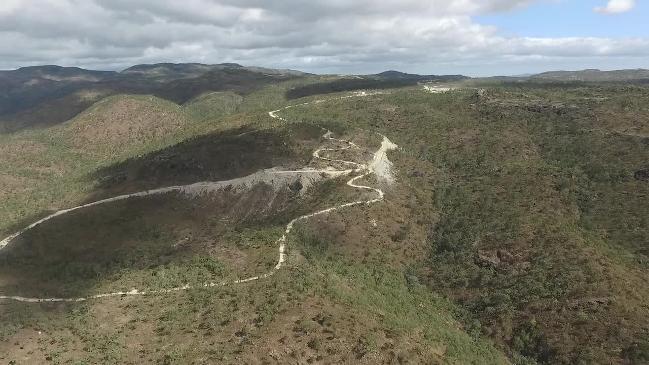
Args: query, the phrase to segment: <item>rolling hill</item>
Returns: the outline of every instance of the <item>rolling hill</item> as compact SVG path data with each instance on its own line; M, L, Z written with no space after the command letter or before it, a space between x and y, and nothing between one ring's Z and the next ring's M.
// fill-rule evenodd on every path
M555 71L542 73L531 76L532 79L562 81L576 81L599 82L611 82L630 81L645 80L649 79L649 70L642 69L624 70L601 71L596 69L586 69L588 70L574 71Z
M236 65L162 64L135 66L117 74L43 68L19 72L44 82L39 90L25 84L10 96L35 94L16 114L42 120L0 133L0 240L0 273L0 361L20 363L246 363L643 364L649 362L649 251L649 165L649 89L640 82L562 80L569 75L504 82L469 80L461 76L420 76L391 71L376 75L352 77L320 76ZM432 94L420 82L437 82L449 87Z
M137 65L120 72L93 71L70 67L48 66L39 66L23 68L13 71L0 71L0 131L11 132L35 126L49 126L61 123L75 116L102 98L110 95L127 94L154 95L178 103L183 103L206 92L230 91L242 94L249 93L266 85L291 79L303 77L307 74L290 70L275 70L253 67L245 67L235 64L204 65L198 64L155 64L153 65Z

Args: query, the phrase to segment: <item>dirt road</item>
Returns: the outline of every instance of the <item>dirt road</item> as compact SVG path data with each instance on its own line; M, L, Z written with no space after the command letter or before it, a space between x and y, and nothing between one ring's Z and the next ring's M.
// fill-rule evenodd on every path
M378 203L384 199L384 192L378 188L357 184L356 182L372 174L376 175L378 180L388 183L393 183L392 165L387 156L387 152L398 147L383 135L381 147L375 152L371 161L361 162L329 158L321 154L328 152L361 148L353 142L334 138L332 132L328 131L322 136L325 140L346 145L340 148L321 147L313 152L313 158L331 165L324 169L282 170L272 169L264 170L248 176L232 180L215 182L202 182L188 185L167 187L114 197L59 211L36 222L0 241L0 251L4 249L14 240L27 231L56 217L81 209L136 197L142 197L173 192L179 192L191 195L197 195L229 187L240 188L248 188L260 182L281 185L287 181L299 178L303 185L308 186L323 176L330 178L346 175L355 175L346 182L351 188L374 191L377 195L376 199L354 201L297 217L288 223L283 234L276 242L278 249L278 260L276 266L270 271L260 275L227 282L213 283L206 283L201 286L206 288L245 283L270 277L283 267L286 261L287 238L296 223L310 218L357 205ZM150 295L162 295L197 288L189 285L159 290L141 290L135 289L76 298L29 298L17 296L0 295L0 299L31 303L58 302L79 302L110 297ZM278 115L281 111L296 107L322 103L326 101L368 96L377 93L358 92L353 94L334 99L320 100L289 106L268 113L270 117L287 122L288 120ZM340 166L348 166L345 170Z

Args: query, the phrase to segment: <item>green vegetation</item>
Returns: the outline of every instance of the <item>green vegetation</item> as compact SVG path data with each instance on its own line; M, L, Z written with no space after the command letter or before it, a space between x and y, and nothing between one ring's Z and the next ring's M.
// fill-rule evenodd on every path
M234 114L242 103L244 99L242 96L231 92L210 92L191 100L184 105L184 107L193 118L200 120L212 120L221 118L226 115Z
M151 96L118 95L103 99L70 121L53 127L42 129L29 129L11 134L0 134L0 183L3 187L0 192L3 203L0 207L0 233L7 234L46 212L76 205L84 200L93 190L97 181L88 178L98 170L124 161L135 156L139 156L168 147L197 136L239 127L245 125L249 128L266 128L268 124L267 110L280 105L283 100L276 100L269 91L264 91L242 103L233 94L208 94L182 106ZM244 121L240 115L231 115L237 111L235 105L248 113Z
M418 80L387 79L367 78L349 78L302 86L291 89L286 92L286 96L288 100L316 95L337 93L339 92L372 89L388 89L416 85Z
M317 284L311 283L317 291L364 312L378 315L382 318L384 329L403 336L413 333L421 334L420 350L430 357L425 361L470 364L502 364L507 362L503 356L495 350L491 344L483 340L479 336L473 337L458 328L452 315L453 307L449 301L431 293L425 286L406 276L403 272L384 266L362 265L338 255L332 255L328 246L334 243L321 239L318 232L300 228L296 234L295 241L301 254L305 255L312 270L321 275L324 282ZM404 354L404 361L418 361L411 355ZM368 334L370 343L377 342L371 338L378 334Z
M291 110L291 116L316 123L333 119L388 134L403 150L396 163L401 168L401 185L412 187L409 195L423 201L411 219L427 226L429 248L428 259L420 261L419 274L433 290L444 293L463 306L466 326L474 326L500 343L516 361L546 363L604 363L628 361L643 348L649 327L646 303L649 298L649 288L644 279L647 274L647 226L649 185L643 175L648 160L649 92L646 88L626 86L571 86L533 85L500 86L482 91L466 90L434 95L412 90L397 91L389 95Z
M274 242L282 232L267 223L268 219L261 211L254 215L238 216L235 208L218 201L193 199L173 194L145 198L133 199L90 208L63 216L27 232L23 238L0 257L0 279L12 283L3 287L6 292L32 296L69 297L85 296L135 287L150 290L174 288L188 284L200 286L207 282L220 282L267 272L276 264L277 248ZM266 205L272 196L272 191L267 191L263 199L248 198L250 205ZM234 201L245 198L238 194L221 194L217 200ZM226 226L227 222L236 222L238 228L255 223L254 227L238 232ZM277 202L283 197L276 197Z
M10 361L21 356L61 363L133 362L142 360L160 363L211 362L275 362L503 364L643 364L649 358L649 286L646 281L649 265L649 88L617 84L481 83L482 87L432 95L414 86L392 90L386 94L302 106L281 111L293 125L269 118L267 112L287 105L286 90L327 89L335 78L312 77L275 84L242 97L228 92L203 94L181 106L151 96L110 96L67 123L55 127L0 136L0 193L7 204L0 207L0 231L8 233L48 211L115 194L196 181L232 178L274 165L305 166L319 141L320 125L369 149L356 153L365 157L378 146L376 132L383 133L402 148L389 154L398 175L398 184L386 187L386 202L352 207L299 223L289 238L289 264L270 278L243 285L171 294L165 297L117 298L80 304L32 306L9 302L1 309L0 360ZM3 289L27 283L38 291L65 286L70 294L136 287L165 288L208 280L218 281L266 272L276 261L275 241L293 217L359 198L359 192L345 186L343 178L323 183L304 196L261 188L242 195L221 194L213 199L133 201L67 216L30 233L31 244L0 258L0 266L14 275L0 280ZM58 253L45 255L51 262L29 261L35 251ZM63 247L74 260L59 255ZM371 177L360 183L380 184ZM292 101L296 104L320 97Z
M46 66L27 67L12 71L0 71L0 132L6 133L19 131L36 127L48 127L62 123L74 117L97 101L107 96L127 94L134 95L150 95L179 104L184 104L207 93L218 91L248 95L269 85L280 84L289 80L300 80L305 78L303 73L289 70L273 70L253 67L249 68L234 64L209 65L191 64L137 65L121 73L113 72L91 71L72 67Z
M336 93L347 91L365 90L372 89L386 89L401 88L411 86L415 86L422 82L433 82L456 83L468 79L467 77L460 75L421 75L404 73L396 71L387 71L382 73L374 75L345 77L329 81L316 83L311 83L292 88L286 92L286 96L289 100L294 99L317 95Z

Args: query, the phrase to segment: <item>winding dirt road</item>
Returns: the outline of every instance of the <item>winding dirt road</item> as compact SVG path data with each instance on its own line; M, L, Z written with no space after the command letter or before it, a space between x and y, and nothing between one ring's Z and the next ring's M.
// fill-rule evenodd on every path
M29 303L64 302L79 302L110 297L129 296L158 295L199 288L211 288L254 281L270 277L280 270L286 261L287 238L296 223L310 218L353 206L381 202L384 198L384 192L378 188L356 184L357 181L375 173L378 180L388 183L394 182L391 172L392 165L387 156L387 152L398 147L384 136L381 146L374 154L372 160L366 163L324 157L320 154L327 152L361 148L351 141L333 138L332 132L328 131L322 136L325 140L347 145L341 148L329 148L321 147L313 152L313 159L329 163L352 167L347 169L342 169L330 166L325 169L283 170L269 169L238 179L215 182L202 182L188 185L167 187L114 197L59 211L36 222L0 241L0 251L4 249L14 240L29 230L54 218L77 210L126 199L176 192L195 195L230 187L249 187L255 184L282 177L287 181L296 177L311 183L323 176L330 178L346 175L354 175L346 184L352 188L373 191L378 195L375 199L355 201L339 205L295 218L287 224L284 233L277 241L279 256L276 266L269 272L256 276L231 281L206 283L199 287L188 285L169 289L151 290L142 290L134 289L124 292L114 292L76 298L30 298L19 296L0 295L0 300L10 300ZM281 111L296 107L322 103L327 101L374 95L381 92L358 92L349 95L333 99L319 100L288 106L268 113L271 118L287 122L288 120L278 115Z

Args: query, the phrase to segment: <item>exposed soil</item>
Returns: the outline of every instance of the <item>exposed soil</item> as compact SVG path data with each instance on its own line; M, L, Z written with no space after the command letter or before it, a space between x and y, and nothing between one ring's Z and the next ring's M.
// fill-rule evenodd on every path
M124 268L133 265L124 257L113 258L112 252L100 253L93 247L75 245L69 249L81 249L81 256L70 259L68 252L61 256L60 248L65 245L57 244L51 246L59 253L58 257L26 244L16 245L16 241L27 239L36 234L35 242L52 242L52 234L38 234L38 230L54 223L55 230L61 228L55 224L61 218L73 219L82 210L102 208L106 204L121 203L128 204L141 199L157 198L169 194L180 194L194 198L211 197L223 193L254 194L258 186L269 187L276 195L269 194L271 200L267 207L272 209L279 191L302 194L313 184L323 178L356 173L346 184L353 188L375 192L377 197L370 200L360 200L342 204L297 217L288 223L284 233L276 242L279 246L279 258L274 270L280 269L285 261L287 236L297 222L345 208L363 204L371 204L384 200L384 191L356 182L374 173L381 182L390 183L394 181L391 164L386 155L387 151L398 147L384 136L381 146L374 154L370 164L322 156L323 153L359 149L358 145L349 141L333 138L330 130L322 137L328 141L345 146L336 148L323 147L313 152L314 161L353 167L345 170L337 170L328 165L325 169L287 170L274 170L262 171L243 178L218 182L206 182L148 190L104 199L69 209L59 211L36 222L0 242L0 248L5 251L1 257L10 273L4 278L0 278L0 283L11 288L20 290L24 286L32 288L53 278L61 277L79 282L72 286L76 290L94 284L91 278L101 279L114 271L112 264L117 261L117 271L121 262L127 262ZM121 295L138 295L170 292L189 289L198 285L186 282L183 286L142 291L135 289L128 292L115 292L75 298L27 298L20 296L2 296L2 298L28 302L82 301L91 298L100 298ZM44 267L41 277L26 285L16 284L16 279L28 276L11 272L10 266L25 268L38 261L37 267ZM100 218L99 223L110 222L109 235L113 234L114 228L125 222L131 223L136 220L113 222L105 218ZM252 281L274 275L273 270L261 275L232 281L236 283ZM213 282L201 275L201 286L212 286L225 285L230 281ZM42 291L55 291L68 285L57 284L36 289ZM153 262L162 255L157 244L151 247ZM246 207L248 212L254 211L259 212L259 201ZM174 243L173 248L185 246L190 237L185 237L184 242ZM277 110L268 113L275 119L285 120L277 115ZM84 226L81 232L97 234ZM227 203L234 199L219 197ZM73 265L72 271L64 269L69 265ZM59 262L38 262L45 259ZM119 213L118 220L123 219L125 215ZM149 218L152 214L136 216ZM79 268L74 265L91 265ZM103 260L97 264L93 259ZM160 266L159 261L151 266ZM32 268L30 272L40 272ZM160 235L153 234L156 240ZM175 224L177 220L172 220L171 224ZM369 95L363 92L360 96ZM107 265L106 258L111 262ZM109 247L104 244L101 248ZM138 230L134 228L132 234Z
M90 178L100 181L98 189L88 200L94 200L117 195L158 188L163 186L182 185L202 181L220 181L248 175L260 170L280 166L290 169L295 169L306 164L311 157L311 152L318 144L322 133L319 128L302 123L274 130L255 130L243 128L200 136L156 152L128 160L122 163L100 170Z
M272 227L276 216L284 211L295 209L296 194L286 188L276 189L264 184L257 184L245 192L231 191L217 191L194 198L182 194L172 193L130 199L92 207L62 215L34 228L15 240L0 257L0 280L3 292L30 295L63 296L84 294L93 287L106 282L119 281L123 270L143 270L187 261L196 255L204 255L209 252L226 254L215 258L225 265L227 276L241 276L265 271L274 265L276 260L276 247L270 242L266 247L258 249L234 246L224 238L231 227ZM241 256L245 257L246 265L240 265ZM222 279L217 276L205 280Z

